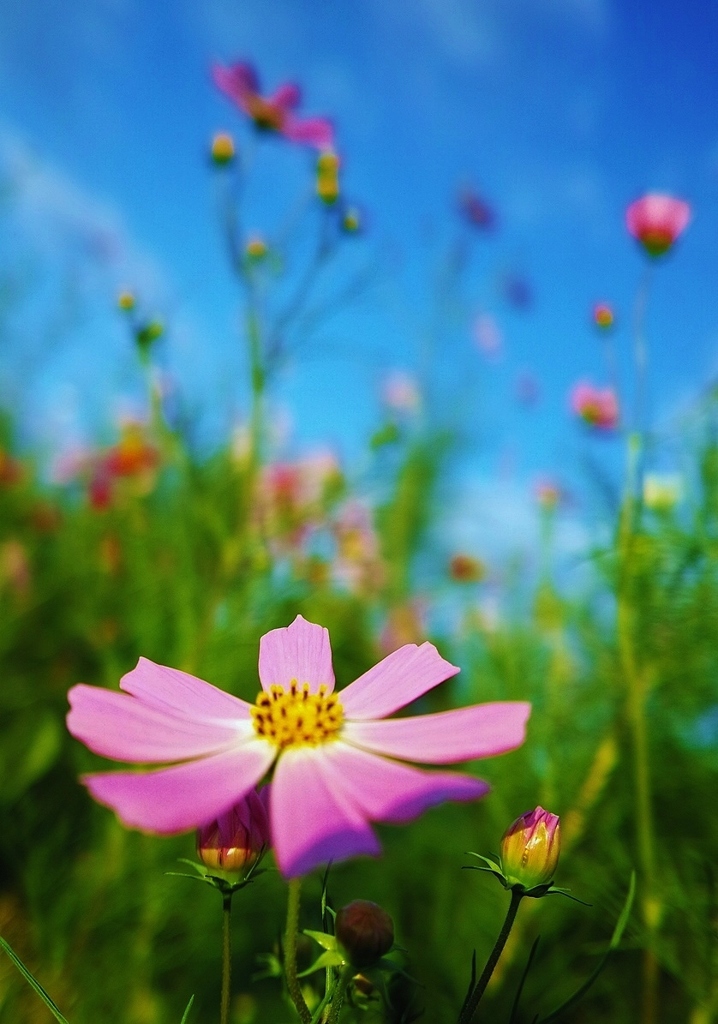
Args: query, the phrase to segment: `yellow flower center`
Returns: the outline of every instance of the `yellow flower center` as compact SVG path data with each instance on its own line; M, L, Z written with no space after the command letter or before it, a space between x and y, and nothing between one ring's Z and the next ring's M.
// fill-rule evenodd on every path
M259 694L251 711L254 728L257 735L272 742L281 749L293 746L311 745L315 746L334 739L342 726L344 715L342 706L335 694L330 694L326 685L322 684L317 693L310 693L309 683L300 684L293 679L287 692L282 685L274 685Z

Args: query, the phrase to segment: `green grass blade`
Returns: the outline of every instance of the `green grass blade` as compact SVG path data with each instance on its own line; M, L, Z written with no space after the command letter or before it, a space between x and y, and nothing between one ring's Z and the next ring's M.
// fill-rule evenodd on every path
M184 1012L182 1017L181 1024L186 1024L194 999L194 993L190 998L190 999Z
M70 1024L52 999L42 986L34 977L16 954L8 943L0 935L0 947L5 951L24 978L46 1005L56 1019L61 1024Z

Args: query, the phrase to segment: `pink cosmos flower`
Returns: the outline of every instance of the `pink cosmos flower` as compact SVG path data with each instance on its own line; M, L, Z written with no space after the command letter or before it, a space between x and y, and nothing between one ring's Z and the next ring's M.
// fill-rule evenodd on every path
M331 122L323 118L299 118L295 112L301 101L301 91L295 83L286 83L278 88L270 97L260 95L258 77L253 67L247 63L235 63L228 68L216 63L211 70L215 85L246 114L260 130L277 132L291 141L311 146L323 150L332 149L334 142L334 130Z
M691 209L689 203L664 194L648 194L632 203L626 210L626 222L628 230L643 246L650 256L655 257L665 254L688 225L691 217Z
M610 388L600 389L588 382L582 381L575 385L571 393L571 407L574 413L580 417L588 424L599 429L608 431L617 427L619 412L617 399L614 391Z
M259 655L260 692L254 706L186 673L144 659L119 681L123 694L80 684L70 689L69 731L97 754L130 763L164 765L157 770L92 774L82 780L96 800L114 809L125 825L161 834L176 833L209 824L233 806L273 769L268 806L272 840L279 868L286 877L302 875L326 860L381 852L371 821L404 822L443 800L473 800L487 793L487 783L465 774L423 771L402 763L408 759L439 765L500 754L523 743L530 704L518 702L498 702L410 718L386 718L460 670L443 659L432 644L406 645L376 665L336 694L328 630L297 617L290 626L273 630L261 637Z

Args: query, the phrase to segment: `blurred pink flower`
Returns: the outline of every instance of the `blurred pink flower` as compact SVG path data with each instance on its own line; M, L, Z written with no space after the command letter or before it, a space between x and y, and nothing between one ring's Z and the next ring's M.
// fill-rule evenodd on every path
M571 407L574 413L591 426L604 430L612 430L617 426L619 414L618 402L614 391L610 388L600 389L588 382L583 381L576 384L571 391Z
M277 132L291 141L312 146L321 150L332 149L334 141L334 131L332 123L324 118L299 118L295 112L301 101L301 90L295 83L286 83L278 88L270 97L260 95L258 78L255 70L250 64L240 62L227 67L217 64L213 64L212 75L215 85L246 114L260 130Z
M421 405L421 393L415 377L406 371L395 370L388 374L382 385L382 397L385 404L394 411L406 413L416 413Z
M459 190L458 197L458 208L465 221L474 227L490 230L496 226L496 213L483 198L472 187L464 187Z
M500 329L494 317L486 312L477 316L473 328L473 336L477 346L484 355L491 359L498 359L502 356L503 338Z
M655 193L646 195L629 205L626 212L626 222L628 230L642 245L650 256L655 257L665 254L686 228L691 218L691 208L688 203L668 195Z
M563 489L557 482L549 478L545 477L537 480L534 486L534 495L538 505L542 508L549 511L553 510L564 500L565 496Z
M389 716L458 672L431 644L408 645L390 655L336 694L328 630L297 617L290 627L275 629L261 637L259 655L260 692L254 706L186 673L141 658L136 668L120 679L122 694L80 684L71 689L68 730L97 754L130 763L166 765L159 770L92 774L82 779L95 799L115 810L125 825L164 835L204 826L224 814L273 769L269 800L271 836L279 868L286 877L302 875L327 860L381 852L370 822L405 822L444 800L471 800L483 796L489 788L485 782L464 774L422 771L401 762L414 759L429 764L455 763L503 753L523 743L530 705L522 702L497 702L416 717L387 720Z

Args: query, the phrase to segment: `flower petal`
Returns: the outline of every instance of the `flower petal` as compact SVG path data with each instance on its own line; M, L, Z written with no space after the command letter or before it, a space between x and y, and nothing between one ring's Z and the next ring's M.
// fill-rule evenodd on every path
M259 88L257 75L253 67L246 63L237 63L227 68L215 63L212 68L212 75L214 83L218 89L244 109L244 102L248 94L256 94Z
M199 718L194 719L173 713L128 695L80 684L73 687L68 693L71 709L67 717L68 731L97 754L122 761L140 763L180 761L214 753L252 735L250 720L240 719L220 722Z
M218 817L244 796L263 776L270 767L276 753L274 746L257 738L235 749L173 767L145 773L104 773L85 776L82 780L95 799L113 809L125 826L163 834L177 833L201 826Z
M140 658L135 669L124 675L120 681L120 688L159 710L194 719L201 718L219 723L250 718L250 704L200 679L182 671L155 663L145 658Z
M278 87L272 95L268 98L267 102L273 105L280 107L284 110L289 110L294 109L301 103L301 90L297 84L289 82Z
M270 806L272 840L279 868L285 877L296 877L329 860L337 860L360 854L378 855L380 848L372 829L357 809L344 797L343 792L335 783L333 775L322 770L321 747L298 747L284 751L279 759L271 785Z
M291 141L312 146L321 150L327 150L332 148L334 143L334 127L330 120L318 117L300 119L295 116L288 116L281 132Z
M346 718L354 720L372 720L384 717L405 706L448 678L458 673L459 669L443 659L432 644L426 642L419 646L410 643L396 650L341 691L340 698Z
M330 693L334 687L334 678L328 629L309 622L299 614L290 626L272 630L261 637L259 656L259 674L262 687L267 691L274 683L287 688L292 682L309 683L311 692L316 692L321 684L325 685Z
M342 729L342 739L368 750L393 757L427 763L452 763L500 754L519 746L525 738L525 727L532 705L522 702L495 702L435 714L371 722L346 721Z
M447 772L427 772L372 754L343 742L326 743L321 749L329 770L334 773L334 786L340 788L347 798L371 820L397 823L412 819L430 807L448 800L466 801L484 797L490 788L486 782L466 775Z

